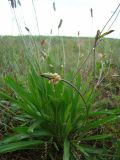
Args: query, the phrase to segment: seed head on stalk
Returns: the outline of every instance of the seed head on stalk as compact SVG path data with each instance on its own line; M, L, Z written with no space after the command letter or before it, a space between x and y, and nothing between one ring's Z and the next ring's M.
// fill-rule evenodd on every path
M55 1L54 3L53 1L53 10L56 11Z
M93 17L93 9L91 7L90 11L92 19Z
M58 83L61 79L61 76L57 73L45 73L41 74L41 76L48 79L50 83L54 84Z
M21 5L21 4L20 0L7 0L10 1L11 5L11 6L13 9L17 7L17 3L20 7Z
M76 87L76 86L73 85L73 84L66 80L61 78L61 76L57 73L45 73L41 74L41 77L46 78L48 79L50 83L55 84L59 82L60 81L64 83L65 83L71 87L79 94L83 101L85 105L86 109L87 113L86 111L87 114L86 115L88 114L88 107L83 95L81 93Z
M62 25L63 21L63 20L61 18L58 26L58 28L59 30Z

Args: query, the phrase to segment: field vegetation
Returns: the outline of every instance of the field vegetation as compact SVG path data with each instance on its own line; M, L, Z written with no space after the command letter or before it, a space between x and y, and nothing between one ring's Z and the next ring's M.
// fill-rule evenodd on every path
M95 38L80 37L79 32L77 37L49 36L32 36L30 33L27 37L23 35L14 37L12 36L1 36L0 39L0 119L0 160L75 160L120 160L120 75L120 39L104 38L115 30L111 30L104 32L100 32L98 29ZM62 20L61 19L58 28L58 32L62 24ZM13 9L17 6L13 3L11 3ZM55 9L55 4L53 3L54 11ZM25 28L29 33L29 28Z
M1 139L0 152L2 156L7 157L15 157L15 155L29 157L35 156L39 159L62 159L62 154L64 160L69 159L119 159L119 118L120 97L119 58L118 54L120 50L119 43L120 41L116 39L103 39L100 45L96 49L96 74L94 78L93 55L92 53L84 64L80 66L86 58L89 53L90 48L94 42L94 39L84 38L80 37L78 42L78 38L74 37L31 37L25 36L24 38L27 48L23 44L21 37L1 37L0 51L1 59L1 79L0 77L1 85L0 99L1 113L1 121L0 125L1 129ZM61 38L65 42L61 45ZM30 44L34 43L35 47ZM31 149L33 153L32 156L31 156Z

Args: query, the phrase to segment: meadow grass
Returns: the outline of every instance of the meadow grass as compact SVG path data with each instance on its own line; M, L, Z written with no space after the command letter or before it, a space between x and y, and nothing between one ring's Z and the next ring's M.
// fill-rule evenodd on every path
M97 31L95 38L80 37L80 32L78 32L78 37L68 37L60 36L61 28L64 22L63 19L59 18L59 23L57 26L58 36L52 36L52 29L50 33L50 36L33 36L29 28L27 27L23 16L24 26L29 35L25 36L23 35L16 12L18 5L21 9L21 4L20 0L9 0L10 4L19 32L20 36L1 36L0 39L0 119L0 159L16 159L20 159L31 160L36 159L48 160L46 159L55 160L119 160L120 158L120 137L119 133L120 111L120 60L119 56L120 50L120 39L105 38L105 36L113 32L115 30L110 30L117 18L119 13L118 11L120 4L117 7L102 29ZM35 1L32 0L32 4L37 28L39 35L40 33ZM94 12L92 8L90 9L91 23L91 29L94 24ZM56 18L57 7L54 1L53 6L54 15ZM26 151L30 155L26 157ZM105 32L107 26L109 29Z
M9 68L13 68L17 70L16 72L21 72L20 69L25 71L26 70L22 68L22 66L24 67L28 66L26 65L28 57L33 60L34 60L34 58L38 56L39 59L45 58L45 56L49 55L48 59L50 57L51 57L56 65L64 65L63 58L62 44L61 41L59 43L59 37L52 37L50 43L50 50L48 50L49 38L50 37L44 37L39 38L39 36L33 36L31 41L31 36L25 36L24 38L26 42L26 46L24 46L24 44L21 38L22 37L3 36L2 38L1 36L0 46L1 66L1 72L5 71L7 66L12 66ZM89 53L89 38L85 38L81 37L80 38L79 42L77 37L63 37L64 42L64 46L66 57L66 70L73 69L74 71L77 67L76 63L78 62L78 58L79 57L79 63L83 61L88 53ZM111 56L112 64L119 68L120 61L119 56L120 48L119 43L120 43L119 39L109 39L107 38L102 40L100 44L97 48L96 51L96 55L98 59L99 57L99 53L103 53L107 58ZM94 42L94 38L91 38L91 49ZM42 40L45 40L45 43L41 45ZM80 46L80 56L77 55L79 54L79 44ZM59 44L60 46L60 51L59 48ZM42 63L42 60L39 62ZM42 51L41 49L42 46ZM53 65L55 64L50 64Z
M52 147L42 156L55 160L59 158L55 156L58 154L60 159L68 160L69 159L94 159L106 159L115 160L119 159L119 113L120 102L119 93L119 74L120 60L118 55L120 52L119 39L103 39L96 49L96 62L95 66L96 77L92 76L94 71L92 53L87 60L86 58L90 51L90 40L91 42L91 49L94 45L94 38L90 38L76 37L51 37L45 36L41 37L37 36L24 36L24 43L21 37L2 36L0 43L0 52L1 64L0 68L1 72L0 77L1 84L0 89L1 123L2 139L0 143L0 153L12 152L18 150L32 149L32 146L36 146L38 150L44 143ZM58 79L53 73L57 73L62 77ZM9 137L4 140L5 134ZM12 131L15 135L10 136ZM85 59L85 63L80 67ZM63 52L63 46L64 48L64 55ZM75 75L77 71L77 77ZM45 148L43 148L43 153ZM74 75L75 79L73 80Z

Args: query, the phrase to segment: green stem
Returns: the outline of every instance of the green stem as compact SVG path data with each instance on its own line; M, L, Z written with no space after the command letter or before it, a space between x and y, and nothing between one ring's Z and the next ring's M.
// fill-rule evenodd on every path
M96 74L96 49L94 47L93 54L93 68L94 80L95 82Z

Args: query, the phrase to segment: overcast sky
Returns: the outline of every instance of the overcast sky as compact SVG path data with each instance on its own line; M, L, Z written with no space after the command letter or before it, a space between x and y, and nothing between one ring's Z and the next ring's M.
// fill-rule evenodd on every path
M116 8L119 5L120 1L118 0L34 0L35 10L36 8L37 17L40 33L40 34L45 35L50 35L50 31L52 28L53 33L51 34L55 35L59 34L57 29L60 19L63 19L63 23L60 29L60 35L75 36L77 36L77 32L80 31L80 35L83 36L93 36L95 35L97 30L99 29L101 30ZM15 11L19 26L19 30L18 28L13 10L10 6L10 3L6 0L0 0L0 35L17 35L21 33L22 34L27 34L29 33L25 30L25 26L28 27L33 35L39 33L37 27L36 19L32 3L32 0L20 0L21 2L21 7L18 6L15 10ZM120 38L120 14L111 29L115 29L115 32L111 34L111 37L118 38ZM90 12L90 8L94 9L93 10L93 20L91 17ZM55 2L56 9L56 13L53 9L53 2ZM108 27L105 31L107 31Z

